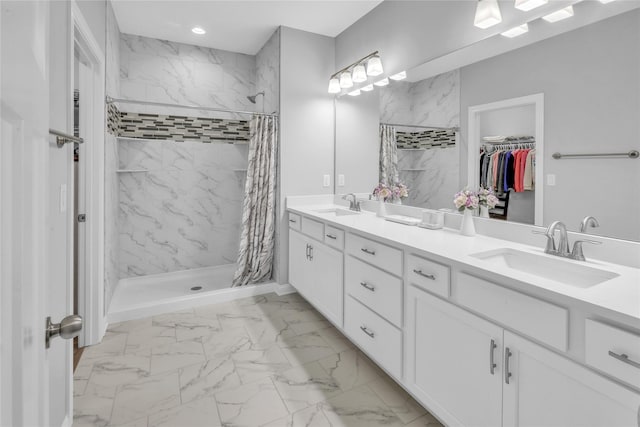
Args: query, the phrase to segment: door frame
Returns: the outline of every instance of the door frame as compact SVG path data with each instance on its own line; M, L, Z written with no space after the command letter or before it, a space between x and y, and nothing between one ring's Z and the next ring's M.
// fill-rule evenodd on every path
M91 102L83 104L88 110L87 130L83 133L86 142L80 145L80 157L85 166L79 169L79 174L85 173L77 178L83 181L84 193L78 197L83 198L87 220L85 224L85 241L78 245L85 248L83 253L79 254L78 260L84 267L79 269L78 285L79 291L78 312L84 319L84 328L79 340L82 345L92 345L100 342L105 333L107 325L104 301L104 202L105 187L104 183L105 75L105 55L91 31L75 0L71 4L71 18L73 29L70 45L71 51L69 68L73 73L75 56L73 52L77 49L85 63L88 63L91 73L88 86L92 88L88 98Z

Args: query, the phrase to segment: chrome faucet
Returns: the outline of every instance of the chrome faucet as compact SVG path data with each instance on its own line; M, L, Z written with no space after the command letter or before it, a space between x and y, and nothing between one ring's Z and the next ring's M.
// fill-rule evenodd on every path
M575 241L572 250L569 252L569 242L567 234L567 230L565 224L560 221L555 221L547 228L546 232L542 232L534 230L533 232L537 234L544 234L547 238L547 243L544 252L548 254L572 259L580 261L585 261L582 246L583 243L596 244L600 244L603 242L583 239ZM560 237L559 235L558 245L555 244L555 231L559 229Z
M350 204L349 208L350 210L360 212L361 210L360 204L355 194L354 193L350 193L345 195L341 198L344 200L348 200ZM348 196L352 196L353 198L351 201Z
M596 218L592 216L587 216L582 220L580 228L580 233L587 233L587 229L590 225L592 228L599 227L599 224Z
M565 256L565 257L569 255L569 245L566 226L563 222L559 221L554 221L547 229L546 235L554 238L556 229L559 230L560 235L557 247L554 255Z

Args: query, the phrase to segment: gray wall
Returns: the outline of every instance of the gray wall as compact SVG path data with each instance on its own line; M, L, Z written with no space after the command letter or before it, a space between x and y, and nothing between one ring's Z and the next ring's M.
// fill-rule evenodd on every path
M585 215L595 215L602 226L592 232L610 236L640 240L640 220L637 213L640 209L640 199L635 196L640 178L639 160L617 159L569 160L555 160L550 157L555 152L623 152L640 148L640 32L640 11L636 10L461 69L461 116L466 117L469 106L538 93L545 94L544 123L545 147L544 174L555 174L557 185L544 187L544 224L560 219L574 230ZM462 145L461 164L466 164L467 152L466 147L467 123L464 119L461 124ZM466 182L466 170L461 169L461 182Z
M93 35L104 53L106 39L106 26L107 0L75 0L82 14L89 26Z
M278 247L281 254L278 277L280 283L288 283L288 228L284 200L286 196L333 193L333 185L323 188L323 174L334 176L334 115L333 96L327 93L327 79L335 70L334 59L335 51L333 38L281 26L280 87L280 155L279 170L280 204L278 218L280 229Z

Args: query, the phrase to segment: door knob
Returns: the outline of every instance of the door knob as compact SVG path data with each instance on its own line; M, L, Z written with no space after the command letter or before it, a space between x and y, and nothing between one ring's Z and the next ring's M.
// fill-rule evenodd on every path
M81 316L77 315L70 315L62 319L60 323L55 324L51 322L51 317L47 317L46 321L45 340L45 348L50 348L50 339L59 336L64 339L71 339L78 336L83 326L83 320Z

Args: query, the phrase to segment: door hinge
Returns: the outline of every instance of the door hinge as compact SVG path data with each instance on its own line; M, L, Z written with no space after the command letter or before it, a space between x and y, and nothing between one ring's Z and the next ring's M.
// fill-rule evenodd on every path
M86 222L86 214L79 214L77 218L77 221L83 223L81 222Z

